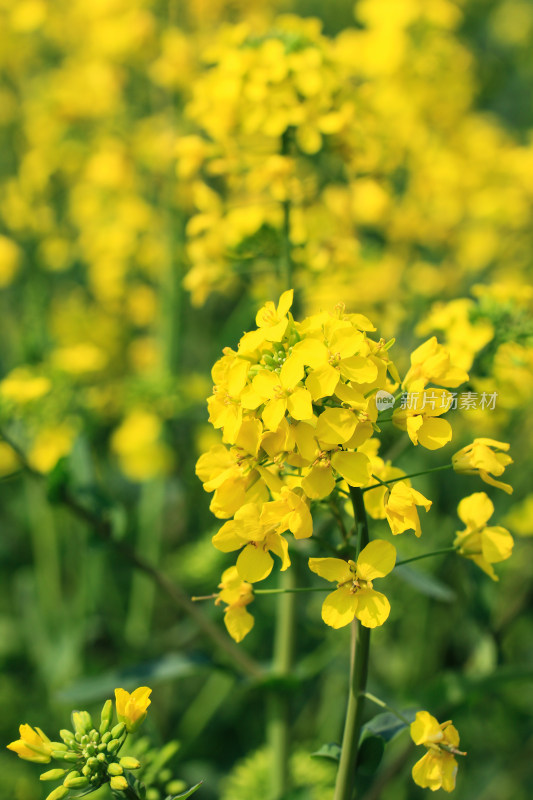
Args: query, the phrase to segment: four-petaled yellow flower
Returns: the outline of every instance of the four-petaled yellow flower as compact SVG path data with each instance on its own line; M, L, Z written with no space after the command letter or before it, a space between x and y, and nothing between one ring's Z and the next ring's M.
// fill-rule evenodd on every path
M406 430L413 444L419 444L430 450L438 449L446 445L452 438L452 429L448 420L440 419L440 415L448 411L452 404L453 398L452 394L444 389L421 389L418 391L411 390L407 397L407 404L405 408L397 408L393 413L393 423L401 429Z
M451 457L454 470L461 474L478 474L485 483L501 489L510 495L513 491L512 486L497 480L493 476L498 477L503 474L505 467L513 463L512 458L507 454L510 444L493 440L489 438L476 438L473 442L460 450Z
M138 729L146 717L147 713L147 709L151 702L149 696L152 690L147 687L139 687L131 693L121 688L115 689L116 708L118 719L125 724L128 732L133 733Z
M228 632L235 641L239 642L247 635L254 625L254 617L247 611L246 606L250 604L254 598L251 584L242 580L237 571L237 567L233 566L224 571L219 586L221 590L218 594L215 604L226 603L224 621Z
M436 718L431 715L426 711L419 711L410 727L411 736L416 745L423 745L427 748L427 752L414 766L412 770L412 776L415 783L423 788L428 788L434 791L441 788L448 792L454 791L458 766L454 755L466 755L458 750L459 742L459 734L450 721L439 724Z
M350 623L356 618L365 626L371 628L382 625L390 614L390 605L388 599L381 593L373 589L373 579L384 577L393 570L396 559L396 550L392 544L383 540L375 540L364 547L356 562L333 558L309 558L309 566L312 571L327 580L337 583L337 589L326 597L322 607L322 617L325 623L334 628L340 628Z
M29 724L22 724L19 728L20 739L8 744L7 748L17 753L20 758L37 763L49 763L51 759L52 746L49 739L39 727L32 728Z
M404 482L396 482L385 501L385 515L389 523L391 531L394 535L403 533L408 530L414 530L416 536L420 538L421 532L420 522L416 506L423 506L427 512L430 508L433 502L426 498L418 491L410 487Z
M250 503L241 507L236 513L234 519L225 523L215 535L212 540L215 547L223 552L231 552L241 549L236 565L238 573L243 580L253 583L263 580L269 575L272 570L274 562L270 552L275 553L282 561L281 571L285 571L291 564L288 552L288 543L279 531L282 521L275 515L266 515L269 503L262 507L258 504Z
M512 536L505 528L498 526L487 527L486 523L494 511L494 505L485 492L479 492L471 495L461 500L458 506L458 515L466 526L465 530L457 533L454 543L460 554L472 560L494 580L499 580L491 565L510 558L514 544Z
M429 383L434 383L442 387L455 388L468 380L468 373L459 367L452 365L449 349L438 343L437 338L433 336L414 350L410 355L411 366L402 384L403 388L408 389L418 387L422 388Z
M287 314L292 305L293 299L293 290L288 290L282 294L276 307L273 302L269 301L257 312L256 319L257 326L263 335L264 340L272 342L281 342L288 324L288 319Z

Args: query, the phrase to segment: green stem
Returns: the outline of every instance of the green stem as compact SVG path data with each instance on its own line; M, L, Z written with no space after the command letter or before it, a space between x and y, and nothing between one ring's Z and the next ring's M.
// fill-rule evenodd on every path
M282 203L283 216L282 233L282 253L281 264L284 284L286 290L292 289L292 257L290 235L290 199L286 199ZM289 130L286 130L282 136L281 147L281 154L286 157L289 153L290 135Z
M289 766L290 744L290 710L287 696L283 686L274 687L269 699L268 712L268 735L272 756L271 795L272 800L281 800L289 790L290 783ZM293 660L295 632L295 599L293 595L294 568L281 574L280 579L283 585L279 590L282 595L278 601L272 671L275 676L282 679L290 675ZM261 590L267 594L269 590Z
M351 663L349 693L340 760L335 789L334 800L352 800L354 793L357 758L364 705L364 695L367 680L370 640L370 629L355 621L352 624L351 651ZM356 559L369 540L368 522L361 489L349 487L353 505L356 524L357 543L356 548Z
M413 478L424 475L448 469L453 469L452 463L440 466L415 473L405 475L387 480L383 481L379 480L380 482L363 488L362 491L365 492L378 487L382 485L386 485L392 483Z
M449 546L451 547L441 549L409 558L401 560L396 562L395 567L399 566L426 558L449 553L453 552L457 552L458 548L454 546Z
M386 710L391 713L407 725L411 724L409 720L403 715L399 712L393 708L389 706L384 702L372 694L368 692L363 692L362 695L366 698L380 707Z

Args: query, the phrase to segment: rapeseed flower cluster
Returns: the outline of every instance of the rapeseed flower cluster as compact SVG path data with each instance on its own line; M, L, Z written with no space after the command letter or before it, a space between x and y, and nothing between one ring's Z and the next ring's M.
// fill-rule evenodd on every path
M386 519L394 536L410 531L420 538L422 531L418 508L429 511L433 502L414 488L404 472L378 457L380 424L376 395L383 390L397 401L402 389L415 390L428 398L422 405L403 410L398 404L389 421L408 433L412 444L432 450L441 448L453 438L450 422L441 418L450 408L448 387L458 387L469 375L453 363L449 352L434 336L411 353L411 366L402 382L390 354L391 342L374 338L375 327L365 315L348 313L341 303L330 313L322 312L296 322L291 313L293 291L284 292L277 303L267 302L256 314L256 329L243 334L236 350L227 347L212 369L213 392L208 400L209 420L223 438L199 458L196 469L206 491L213 493L211 511L224 522L211 541L223 553L238 553L235 565L224 571L216 603L225 603L225 624L232 637L239 642L253 628L253 617L247 609L254 598L253 586L270 575L277 558L282 572L291 566L291 541L310 539L313 534L312 503L323 503L333 496L342 497L354 489L363 490L367 514L378 519ZM363 548L356 561L339 558L309 558L310 570L338 585L323 603L322 616L326 624L338 629L356 618L367 627L381 626L391 612L387 598L373 588L373 581L393 571L397 552L391 543L376 539ZM494 577L490 564L509 557L513 541L504 529L483 527L491 513L485 513L488 499L483 493L462 500L458 513L468 527L455 541L455 548ZM505 443L479 439L452 457L456 472L478 472L484 480L506 489L489 474L500 475L510 461ZM470 511L470 504L483 497L487 503Z
M95 726L88 711L73 711L72 716L73 730L64 729L60 731L61 741L51 741L41 729L27 724L20 725L20 738L7 746L21 758L39 764L48 764L53 760L59 762L61 766L46 771L39 776L42 781L62 781L48 796L46 800L62 800L83 789L85 795L108 783L113 792L126 792L136 785L136 780L130 773L141 768L141 762L132 756L119 755L130 734L136 732L146 717L151 689L147 687L139 687L131 693L121 688L115 689L115 703L118 722L113 723L113 705L111 700L107 700L102 708L99 725Z

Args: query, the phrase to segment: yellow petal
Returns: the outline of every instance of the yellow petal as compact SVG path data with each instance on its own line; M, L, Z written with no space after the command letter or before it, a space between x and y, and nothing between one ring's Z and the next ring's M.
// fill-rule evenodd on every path
M287 408L290 416L299 421L308 420L313 418L313 411L311 399L311 396L308 390L302 387L295 390L287 399Z
M356 354L359 349L363 346L364 338L361 332L350 326L335 330L330 340L330 350L332 353L339 354L341 359L346 359Z
M285 316L290 309L292 305L293 301L294 290L290 289L282 293L279 300L277 308L277 316L281 317Z
M330 557L324 558L310 558L308 563L311 571L331 582L342 583L352 580L354 576L348 563L342 559Z
M285 571L289 567L291 563L288 552L288 542L284 537L277 533L270 533L266 538L266 544L270 550L276 554L282 561L281 571Z
M512 536L505 528L497 526L485 528L482 533L482 549L484 558L490 563L496 563L505 560L510 557L513 549L514 543Z
M444 753L442 757L442 774L441 772L442 788L447 792L451 792L455 789L457 770L458 772L458 765L456 760L452 754Z
M318 400L324 397L332 396L340 380L340 373L333 367L329 364L324 364L310 372L305 382L306 386L312 395L313 400Z
M245 419L242 423L235 441L235 445L250 454L255 455L257 454L263 431L263 427L260 420L254 418L252 419Z
M295 344L292 350L292 354L296 357L304 364L310 367L314 370L327 363L328 359L328 349L323 343L316 339L311 338L307 338Z
M252 385L254 391L264 399L270 399L274 397L276 391L281 385L279 377L276 373L263 370L253 378Z
M246 383L246 378L251 365L248 361L238 358L228 371L227 380L227 385L228 393L233 397L238 397L244 388Z
M356 616L365 627L372 628L382 625L388 617L390 612L390 604L385 595L372 589L358 590L356 594L357 602L355 613Z
M424 447L431 450L438 449L446 445L452 438L452 428L448 421L438 418L424 419L424 420L418 431L418 442Z
M400 411L400 414L396 410L393 414L393 422L403 429L406 429L411 440L416 445L419 443L418 438L418 433L424 422L423 418L419 415L413 416L409 416L404 420L405 428L403 428L402 422L403 418Z
M243 607L234 607L227 610L224 617L224 621L229 634L236 642L240 642L247 635L254 625L254 617Z
M268 551L264 550L262 544L258 545L249 544L241 552L237 560L236 567L241 578L245 581L252 583L260 581L266 578L272 570L273 564L273 560Z
M438 742L443 739L441 727L437 719L425 710L417 712L415 719L410 726L410 735L415 744L419 745L428 742Z
M302 487L306 495L311 499L320 499L330 495L335 488L335 482L332 471L330 467L319 464L312 467L310 471L305 476L302 481Z
M230 520L224 524L212 538L213 545L221 552L231 552L241 548L246 543L247 539L242 536L242 525L234 520Z
M286 389L291 389L295 387L304 376L304 369L303 362L292 354L285 361L280 372L280 379L282 386Z
M305 422L301 422L295 426L295 438L297 447L300 454L309 462L314 461L318 450L318 444L315 437L315 429L309 424Z
M357 576L365 580L373 580L377 578L383 577L391 572L395 565L396 561L396 549L390 542L383 540L374 540L364 547L361 552L357 561Z
M422 788L428 788L434 791L440 788L441 782L440 757L435 756L430 750L412 767L412 776L415 783Z
M326 624L336 629L340 628L349 624L354 620L357 603L356 595L344 588L340 588L328 595L324 601L322 608L322 618Z
M369 459L364 453L356 452L335 452L331 458L331 463L334 468L351 486L358 487L365 485L369 480L371 472L371 465Z
M276 431L283 419L287 406L287 401L283 398L270 400L266 405L262 413L263 421L267 430L272 431Z
M370 359L360 356L353 356L341 360L339 364L339 368L342 375L350 381L360 384L370 383L375 380L378 374L378 370L376 364Z
M484 526L495 510L492 502L485 492L478 492L462 499L458 506L458 515L463 522L471 529Z
M355 430L357 423L357 416L349 409L327 408L319 415L315 433L318 440L328 445L343 444L351 438Z
M484 482L495 487L495 488L499 488L509 494L513 494L513 489L510 485L500 481L495 480L493 477L486 472L480 469L480 476Z

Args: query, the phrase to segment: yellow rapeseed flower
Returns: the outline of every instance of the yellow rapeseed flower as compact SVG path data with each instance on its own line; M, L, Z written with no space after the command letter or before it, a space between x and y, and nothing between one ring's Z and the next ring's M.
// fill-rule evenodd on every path
M21 759L43 764L51 762L51 756L52 746L49 739L39 727L32 728L29 724L22 724L19 728L20 738L6 746L17 754Z
M458 506L458 515L466 526L465 530L457 533L454 543L460 554L472 560L494 580L499 580L493 569L492 564L508 559L511 555L514 544L512 536L505 528L498 526L485 526L494 511L494 505L486 493L480 491L462 499Z
M115 695L117 715L119 721L124 723L128 732L133 733L138 729L146 717L147 713L147 709L151 702L149 696L153 690L147 687L139 687L131 693L121 688L115 689Z
M220 591L215 602L217 605L222 602L227 604L224 613L224 621L229 634L236 642L240 642L251 630L255 621L253 616L247 611L246 606L250 604L254 598L251 584L242 580L235 565L224 571L219 585Z
M375 540L363 548L356 562L333 558L309 558L309 567L314 572L327 580L337 583L337 589L326 597L322 607L322 617L325 623L334 628L339 628L349 624L355 617L365 626L371 628L382 625L390 614L390 604L385 595L373 589L373 579L385 576L393 570L396 559L396 550L392 544L383 540Z
M428 512L433 502L426 498L418 491L408 486L405 482L400 481L395 484L385 500L385 515L390 526L391 531L394 535L402 533L408 530L414 530L416 536L420 538L421 532L420 522L416 506L423 506Z
M497 480L493 476L498 477L503 474L505 467L513 463L512 458L507 454L510 444L487 438L476 438L473 442L460 450L451 457L454 470L461 474L478 474L485 483L501 489L509 494L514 491L510 485Z
M427 748L427 752L414 766L412 770L412 776L415 783L423 788L428 788L434 791L441 788L448 792L452 792L455 787L456 777L458 767L455 755L466 755L458 750L460 740L457 730L449 721L439 724L436 718L431 715L426 711L421 711L417 713L415 721L410 726L411 737L416 745L423 745Z

